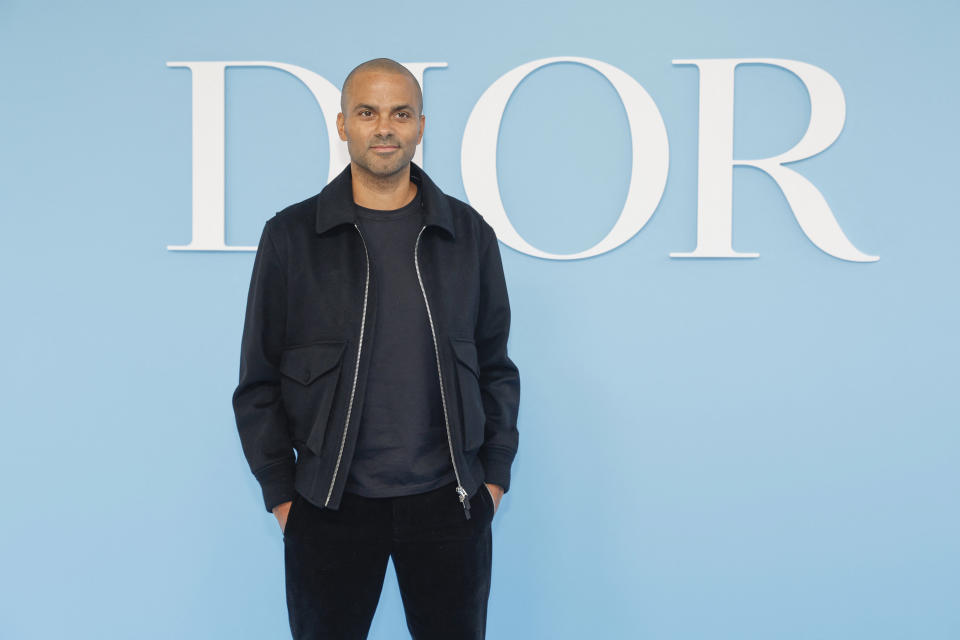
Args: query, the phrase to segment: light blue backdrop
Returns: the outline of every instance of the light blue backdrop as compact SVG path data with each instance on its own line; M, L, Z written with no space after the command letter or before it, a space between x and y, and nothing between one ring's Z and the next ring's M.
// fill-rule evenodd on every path
M0 206L3 229L2 272L3 514L0 524L0 638L288 638L280 534L242 457L229 398L237 380L240 334L253 253L170 253L165 246L187 244L191 230L191 76L165 63L186 60L268 60L302 65L339 86L351 66L374 56L449 63L425 78L425 169L451 194L465 199L459 168L460 140L470 109L494 79L530 59L569 55L605 60L637 78L659 105L670 137L670 175L660 206L641 233L611 253L580 261L542 261L502 247L514 318L509 350L521 370L520 449L510 490L497 516L488 638L715 640L960 638L960 554L957 295L958 4L949 2L871 3L739 1L459 3L437 2L6 2L0 3ZM734 249L760 253L754 260L680 260L667 256L695 245L698 78L696 67L671 65L672 58L775 57L807 61L832 73L847 95L847 126L832 148L794 166L822 190L851 242L880 261L861 265L832 258L807 241L772 179L749 167L734 170ZM502 122L498 172L504 204L521 235L548 252L581 251L605 235L624 202L630 159L625 113L606 79L586 67L560 63L536 71L515 92ZM327 141L319 111L305 86L281 70L227 70L227 242L251 246L271 213L321 190L327 174ZM774 67L744 66L736 74L736 158L774 155L800 139L810 114L806 92L795 76ZM370 638L408 638L391 567Z

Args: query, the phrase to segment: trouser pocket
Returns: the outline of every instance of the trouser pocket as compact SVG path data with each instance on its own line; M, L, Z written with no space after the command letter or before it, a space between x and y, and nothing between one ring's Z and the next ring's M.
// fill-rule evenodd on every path
M290 508L289 508L285 525L283 531L283 536L285 540L292 531L291 526L295 520L295 515L299 510L298 506L301 500L299 493L295 491Z

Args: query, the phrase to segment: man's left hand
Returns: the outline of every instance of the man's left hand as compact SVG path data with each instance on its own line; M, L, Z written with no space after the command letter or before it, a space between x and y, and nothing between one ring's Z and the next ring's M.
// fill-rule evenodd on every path
M494 499L494 515L499 507L499 503L505 491L499 485L490 483L485 483L490 492Z

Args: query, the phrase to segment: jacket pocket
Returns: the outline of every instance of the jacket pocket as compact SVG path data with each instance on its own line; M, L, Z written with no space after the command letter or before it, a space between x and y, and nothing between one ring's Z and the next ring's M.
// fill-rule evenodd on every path
M283 350L279 368L281 374L281 393L291 429L292 440L305 441L307 446L316 454L320 454L323 444L328 422L339 382L343 355L347 340L326 340L287 348Z
M456 369L457 385L460 403L459 414L465 451L477 450L483 444L484 436L485 414L480 391L478 358L475 343L472 339L451 337L450 341L457 365Z

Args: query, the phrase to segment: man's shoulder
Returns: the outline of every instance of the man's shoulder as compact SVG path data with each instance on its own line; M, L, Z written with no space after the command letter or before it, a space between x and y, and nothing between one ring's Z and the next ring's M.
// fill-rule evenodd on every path
M468 203L444 192L441 192L453 216L455 228L467 230L471 236L473 236L480 240L486 240L490 234L494 233L492 227L474 207Z
M320 195L321 194L317 193L305 199L287 206L279 210L267 221L267 225L276 230L307 227L312 228L315 224L315 218L317 207L317 202Z
M272 235L279 233L301 233L312 230L316 227L316 218L321 192L294 203L290 204L279 210L266 223ZM467 202L449 194L438 188L439 194L451 212L455 229L478 240L482 244L495 234L492 227L474 207Z

